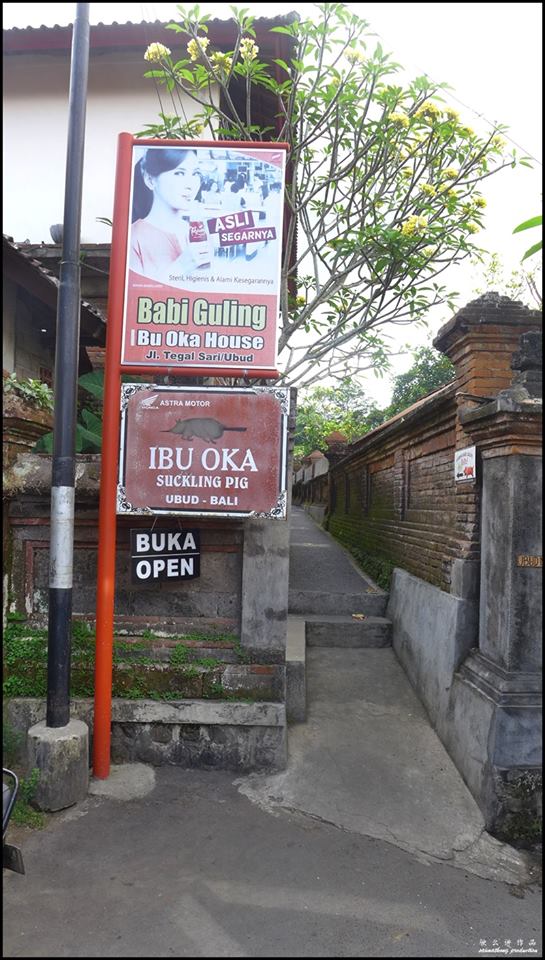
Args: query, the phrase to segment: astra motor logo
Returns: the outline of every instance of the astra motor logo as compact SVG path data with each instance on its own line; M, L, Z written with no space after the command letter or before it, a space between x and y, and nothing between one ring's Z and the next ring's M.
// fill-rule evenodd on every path
M158 398L158 394L156 394L146 399L141 401L141 406L145 408L149 408L154 409L155 407L155 402Z

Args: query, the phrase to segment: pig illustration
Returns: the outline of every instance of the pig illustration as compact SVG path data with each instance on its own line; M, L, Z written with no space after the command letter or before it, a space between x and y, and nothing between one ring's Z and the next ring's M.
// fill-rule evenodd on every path
M188 440L193 440L195 437L204 441L213 443L222 437L225 431L230 431L245 432L247 427L234 427L226 426L214 418L204 418L190 418L183 420L178 420L172 429L165 432L177 434Z

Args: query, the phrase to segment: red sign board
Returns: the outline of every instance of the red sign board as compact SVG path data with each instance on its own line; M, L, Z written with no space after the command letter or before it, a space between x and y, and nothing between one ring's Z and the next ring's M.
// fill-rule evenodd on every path
M285 159L286 145L208 144L192 141L134 141L129 179L130 192L121 359L122 366L186 370L193 376L201 370L222 375L276 377L277 321L279 312Z
M170 514L200 516L261 517L285 520L287 501L286 483L287 422L289 409L289 390L282 388L218 388L167 387L144 384L123 384L122 389L121 447L117 505L118 514Z

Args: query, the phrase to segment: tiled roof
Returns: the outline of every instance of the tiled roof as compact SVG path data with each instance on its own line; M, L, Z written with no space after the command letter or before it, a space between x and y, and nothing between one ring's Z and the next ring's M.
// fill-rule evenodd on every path
M30 31L36 31L65 29L73 24L42 24L38 26L12 27L4 30L4 33L10 33ZM91 27L122 26L129 26L141 25L145 23L149 25L161 25L164 21L159 20L151 21L131 21L129 20L121 22L115 20L110 23L106 23L101 21L96 24L91 24Z
M170 31L165 34L166 24L177 18L167 20L143 21L106 24L102 22L90 25L90 48L140 47L158 39L157 34L161 30L161 39L165 39L168 34L173 40L175 35ZM72 25L57 25L51 26L12 27L3 31L3 40L4 54L32 52L70 48L72 35ZM260 36L261 44L267 35L269 24L280 25L289 23L297 16L296 12L276 17L262 17L254 19L254 28ZM232 20L213 19L208 22L209 31L215 41L219 42L223 37L228 38L233 32L234 28ZM270 34L271 47L274 38L284 40L289 39L277 34Z
M4 256L7 249L10 250L30 268L38 274L57 291L59 287L60 283L59 279L38 260L22 250L20 245L15 242L12 237L3 234L3 238ZM93 326L96 326L97 321L104 326L106 322L104 315L98 308L85 300L81 300L82 314L82 319L92 320Z
M166 20L158 20L150 21L146 20L134 21L113 21L109 24L102 21L96 24L90 24L92 30L94 28L140 26L161 26L171 22L177 18L175 16ZM43 24L39 26L14 27L3 30L4 34L11 33L34 31L57 30L66 29L73 24L63 25L59 24L49 25ZM253 24L265 24L269 22L288 22L293 16L293 14L286 14L273 17L256 17ZM221 18L215 18L208 21L208 25L226 22Z

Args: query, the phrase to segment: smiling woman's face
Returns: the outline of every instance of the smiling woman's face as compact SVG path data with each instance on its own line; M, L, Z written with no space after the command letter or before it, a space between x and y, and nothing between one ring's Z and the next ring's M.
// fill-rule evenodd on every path
M146 181L153 191L155 198L173 210L187 210L196 196L201 185L201 180L196 155L190 151L178 165L173 169L154 176L147 175Z

